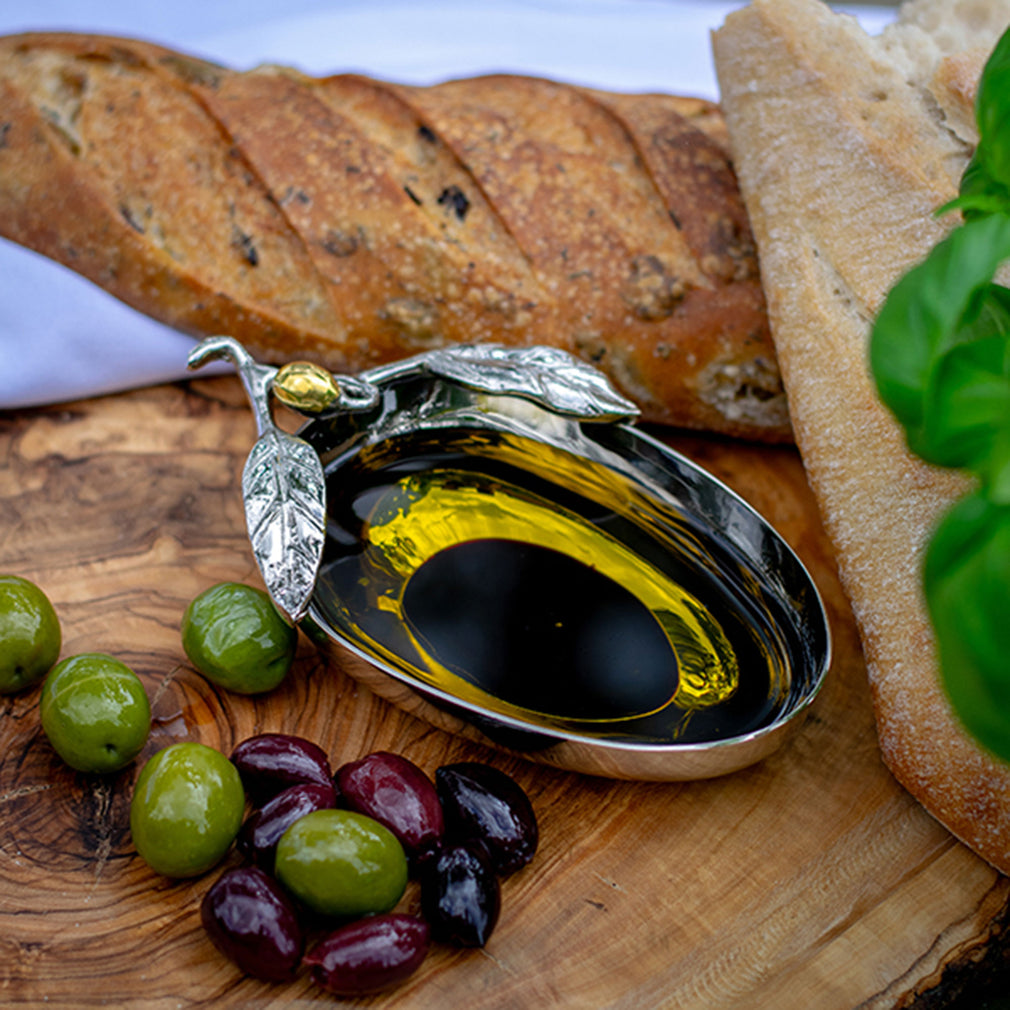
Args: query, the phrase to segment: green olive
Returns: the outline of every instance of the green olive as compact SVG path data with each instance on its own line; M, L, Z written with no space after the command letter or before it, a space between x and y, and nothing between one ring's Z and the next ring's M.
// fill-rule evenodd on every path
M296 898L316 912L333 916L357 916L388 911L396 905L406 888L408 869L404 851L395 836L380 823L367 816L346 810L322 809L307 814L292 824L281 837L276 850L275 875Z
M228 851L240 828L245 806L245 797L238 771L225 755L206 745L188 741L171 745L155 754L145 765L137 781L131 803L130 824L134 844L139 854L156 872L175 878L196 876L216 865Z
M212 682L237 693L252 694L268 691L279 685L286 675L292 663L297 643L297 630L286 623L264 591L240 583L226 582L213 586L196 597L187 608L182 624L182 641L185 652L196 669Z
M57 660L61 646L61 631L57 615L49 600L40 588L28 580L16 575L0 575L0 694L13 693L33 685L43 678Z
M108 655L93 653L71 657L56 665L44 682L40 702L41 727L54 749L67 764L80 771L103 773L115 771L130 763L144 747L150 730L151 714L147 695L138 677L128 666Z

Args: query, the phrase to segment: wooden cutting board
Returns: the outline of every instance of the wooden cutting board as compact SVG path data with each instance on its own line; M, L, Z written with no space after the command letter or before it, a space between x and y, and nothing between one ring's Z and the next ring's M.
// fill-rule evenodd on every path
M541 822L541 848L530 866L504 882L500 924L484 951L433 950L417 975L392 993L362 1001L365 1006L502 1008L567 1007L816 1010L949 1005L969 965L1002 957L1010 884L937 825L895 782L881 763L858 639L798 457L791 448L762 448L691 437L670 440L711 469L767 515L808 565L827 602L834 638L834 666L803 730L762 765L722 779L688 784L621 783L561 773L458 741L384 704L338 670L325 668L304 640L296 667L283 687L265 698L241 698L215 689L188 667L179 639L179 622L190 598L221 579L261 584L244 533L239 474L256 434L238 382L228 376L0 417L0 569L34 579L48 592L63 622L63 657L90 650L113 653L138 671L153 701L155 724L144 758L175 740L196 739L226 751L253 732L284 731L311 737L328 750L335 766L375 749L398 750L431 773L444 762L466 758L489 759L514 775L529 792ZM215 876L177 883L155 876L131 848L127 810L136 766L106 779L73 773L54 756L38 726L38 689L0 700L0 1004L6 1006L275 1007L335 1002L304 977L284 987L244 978L207 942L199 922L199 900ZM411 884L401 907L417 909L417 889Z

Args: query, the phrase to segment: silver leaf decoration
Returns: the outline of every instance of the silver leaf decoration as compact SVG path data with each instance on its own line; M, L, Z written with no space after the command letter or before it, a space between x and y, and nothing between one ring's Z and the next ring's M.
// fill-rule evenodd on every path
M245 465L242 481L247 527L251 545L270 595L279 609L295 623L305 615L314 586L325 538L325 482L319 457L308 443L277 428L264 432L253 447Z
M585 420L610 421L635 417L639 412L635 404L617 393L602 372L562 350L543 346L512 348L489 344L455 346L430 352L422 356L425 370L486 393L519 395L559 413Z
M234 363L248 395L260 435L247 460L242 481L247 527L252 549L268 591L277 609L291 624L300 621L307 611L322 555L325 532L325 481L320 458L308 443L274 425L268 393L277 369L256 363L239 343L230 337L215 336L203 340L189 355L188 367L197 368L212 358L228 358Z

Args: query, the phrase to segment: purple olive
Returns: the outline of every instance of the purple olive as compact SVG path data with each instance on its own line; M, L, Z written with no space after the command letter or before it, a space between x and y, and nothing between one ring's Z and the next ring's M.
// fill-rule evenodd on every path
M430 945L430 928L424 920L408 914L391 913L366 917L339 928L323 939L304 959L314 981L329 992L340 995L353 995L374 992L400 983L415 971L424 960Z
M435 939L457 946L470 947L484 947L496 924L500 910L500 885L487 849L479 842L471 841L445 847L426 867L421 882L421 908Z
M538 826L533 808L526 794L514 779L493 766L475 762L464 762L441 767L436 772L436 784L444 815L447 837L454 840L472 838L480 840L487 848L497 873L504 876L518 870L532 859L538 844Z
M293 979L301 958L304 941L295 906L276 882L263 871L255 867L238 867L226 871L205 894L201 904L201 920L214 945L244 972L257 978L269 981L287 981Z
M442 810L434 784L420 768L401 755L380 751L339 767L336 777L342 800L350 809L367 815L383 824L398 838L411 861L417 863L439 845L444 826Z
M288 787L301 783L332 784L332 776L329 760L325 752L313 742L296 736L277 733L268 733L249 738L237 745L231 755L231 759L238 769L247 793L255 806L259 806Z
M237 846L240 852L254 863L268 872L272 872L277 843L287 828L302 816L315 810L336 807L336 790L333 784L299 783L279 793L248 817L240 830L237 840Z

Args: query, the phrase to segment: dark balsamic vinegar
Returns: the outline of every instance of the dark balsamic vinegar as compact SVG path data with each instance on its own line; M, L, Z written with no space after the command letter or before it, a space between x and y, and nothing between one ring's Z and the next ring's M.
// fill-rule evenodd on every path
M479 538L443 549L424 562L406 584L402 612L425 652L454 673L508 703L531 711L564 713L570 718L602 721L636 717L664 707L675 694L678 683L678 661L662 628L647 607L622 585L558 550L513 540Z
M528 449L508 436L475 445L467 434L439 432L439 438L412 436L332 462L327 466L328 538L315 596L327 621L374 658L461 700L550 729L639 743L686 742L724 738L755 730L775 717L788 692L788 665L772 619L742 585L705 563L696 544L680 553L662 531L678 521L656 505L652 516L637 498L635 509L619 475L560 452L531 461Z

